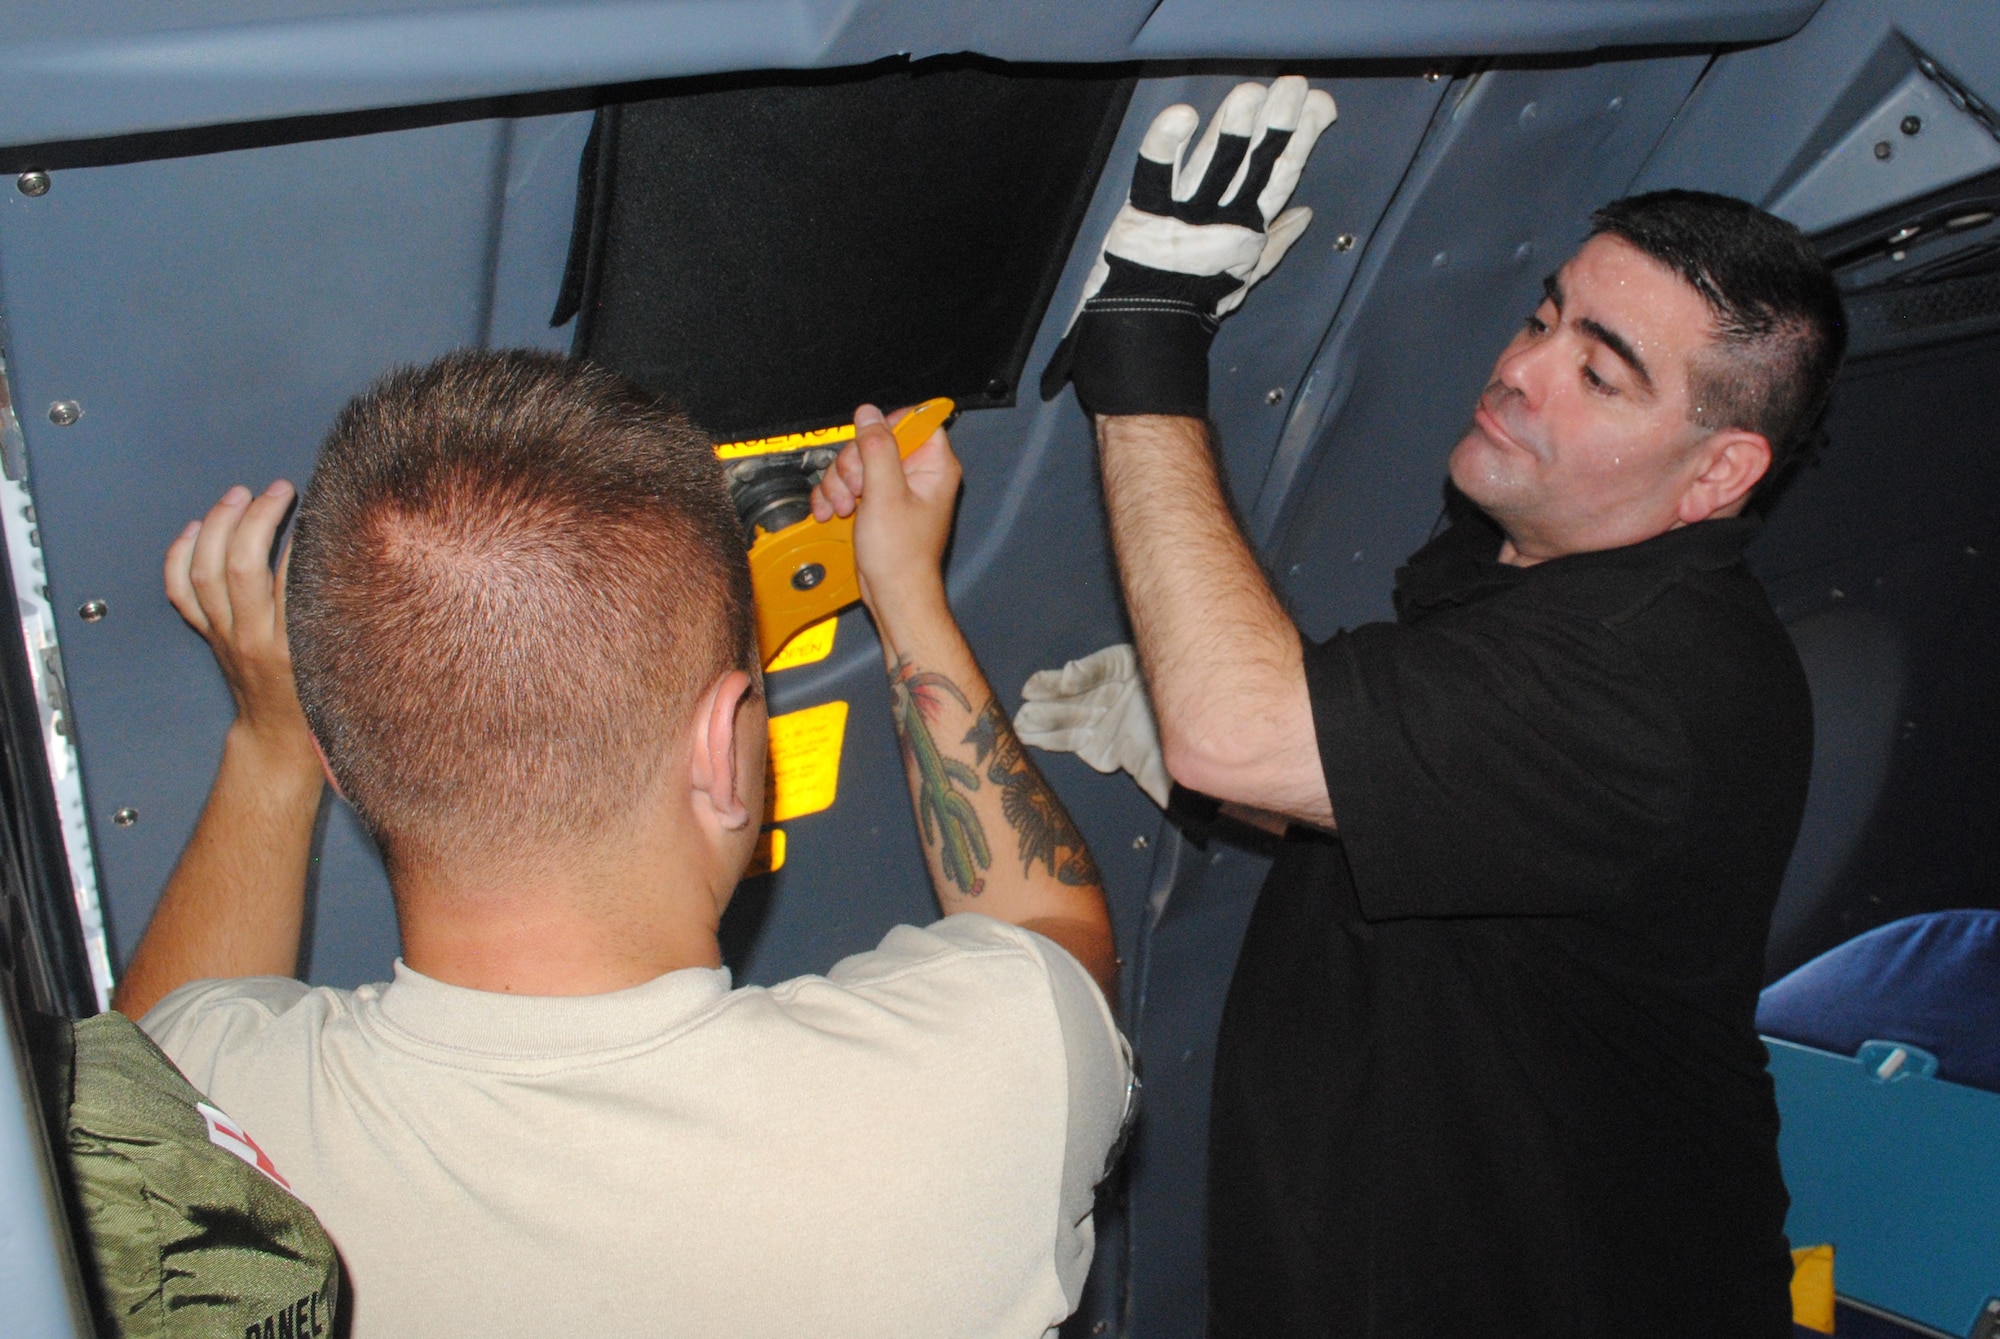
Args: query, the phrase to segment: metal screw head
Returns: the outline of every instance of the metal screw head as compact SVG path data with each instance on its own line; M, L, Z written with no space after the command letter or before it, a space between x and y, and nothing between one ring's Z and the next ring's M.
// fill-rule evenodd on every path
M127 828L134 825L138 820L138 811L130 807L121 807L112 814L112 821L116 827Z
M78 610L78 616L82 620L91 624L100 621L108 614L108 605L103 599L92 599L81 605Z
M1350 233L1342 233L1335 238L1333 245L1335 252L1345 252L1350 250L1356 245L1356 237Z
M826 578L826 571L823 565L816 563L808 563L797 569L791 577L791 584L796 590L807 591L816 588Z
M1282 387L1275 387L1267 391L1264 398L1267 404L1274 406L1280 404L1284 401L1286 393Z
M1147 837L1143 834L1134 837L1132 843L1132 849L1139 850L1147 849L1149 842Z
M47 173L40 171L29 171L20 174L17 180L17 188L21 194L30 197L39 197L48 193L51 183Z
M1889 160L1893 155L1894 149L1892 144L1887 140L1876 142L1873 148L1874 157L1879 160Z
M79 404L72 400L59 400L51 403L48 409L48 418L55 426L70 426L77 422L83 414Z
M1907 115L1900 121L1900 131L1907 136L1914 136L1921 132L1922 126L1922 121L1920 117L1915 115Z

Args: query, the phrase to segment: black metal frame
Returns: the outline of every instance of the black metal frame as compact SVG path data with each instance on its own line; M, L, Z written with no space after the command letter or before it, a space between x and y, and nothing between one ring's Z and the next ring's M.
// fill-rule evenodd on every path
M42 733L42 722L26 646L16 617L0 618L0 825L0 958L0 970L8 973L22 1010L80 1018L94 1015L98 1009ZM0 562L0 610L10 614L19 608L9 563Z

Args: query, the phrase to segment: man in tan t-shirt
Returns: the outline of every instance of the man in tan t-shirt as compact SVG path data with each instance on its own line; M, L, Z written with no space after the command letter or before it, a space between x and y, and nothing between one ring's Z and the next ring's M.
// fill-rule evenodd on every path
M1129 1057L1106 1005L1116 967L1099 878L1074 827L1021 750L950 615L939 567L961 476L942 432L902 462L881 414L865 406L841 468L843 511L866 481L854 535L864 594L883 641L925 854L944 920L893 930L877 949L779 987L731 989L715 930L759 835L767 732L740 529L705 437L613 375L541 354L467 352L387 378L343 411L320 457L275 588L267 560L292 488L233 489L168 550L168 595L213 647L238 704L213 793L116 995L204 1092L238 1119L327 1226L351 1269L355 1334L1042 1335L1074 1309L1091 1256L1091 1192L1128 1111ZM388 983L344 992L294 981L321 765L375 834L395 896L404 953Z

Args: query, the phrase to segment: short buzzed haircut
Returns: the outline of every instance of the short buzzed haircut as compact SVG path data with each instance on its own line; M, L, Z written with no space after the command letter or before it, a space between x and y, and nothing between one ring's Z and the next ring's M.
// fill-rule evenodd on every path
M1772 464L1753 497L1766 497L1817 433L1844 355L1848 333L1841 296L1829 269L1808 238L1793 225L1742 200L1706 192L1667 190L1616 200L1593 214L1591 234L1616 236L1677 273L1702 296L1716 319L1716 347L1695 361L1691 383L1693 421L1708 432L1734 428L1761 433L1772 447Z
M680 413L611 372L544 353L465 351L387 376L341 411L298 508L287 586L288 633L301 702L332 773L395 869L412 861L471 857L490 864L524 851L584 843L620 820L671 759L702 691L729 668L755 668L750 579L740 526L709 439Z

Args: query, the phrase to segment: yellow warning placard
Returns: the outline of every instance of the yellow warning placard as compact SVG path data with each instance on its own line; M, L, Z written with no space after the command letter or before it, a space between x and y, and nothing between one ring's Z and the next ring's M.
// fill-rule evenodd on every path
M851 440L855 434L855 426L850 422L824 428L758 439L722 444L715 448L718 459L727 461L762 455L792 452Z
M762 832L749 864L744 871L743 878L751 878L771 873L782 868L785 862L787 847L786 832L781 828L770 828Z
M849 703L835 701L770 718L769 727L771 778L767 822L778 823L828 809L835 801Z
M803 630L794 636L765 668L767 673L815 663L828 657L833 650L837 628L837 618L828 618Z

